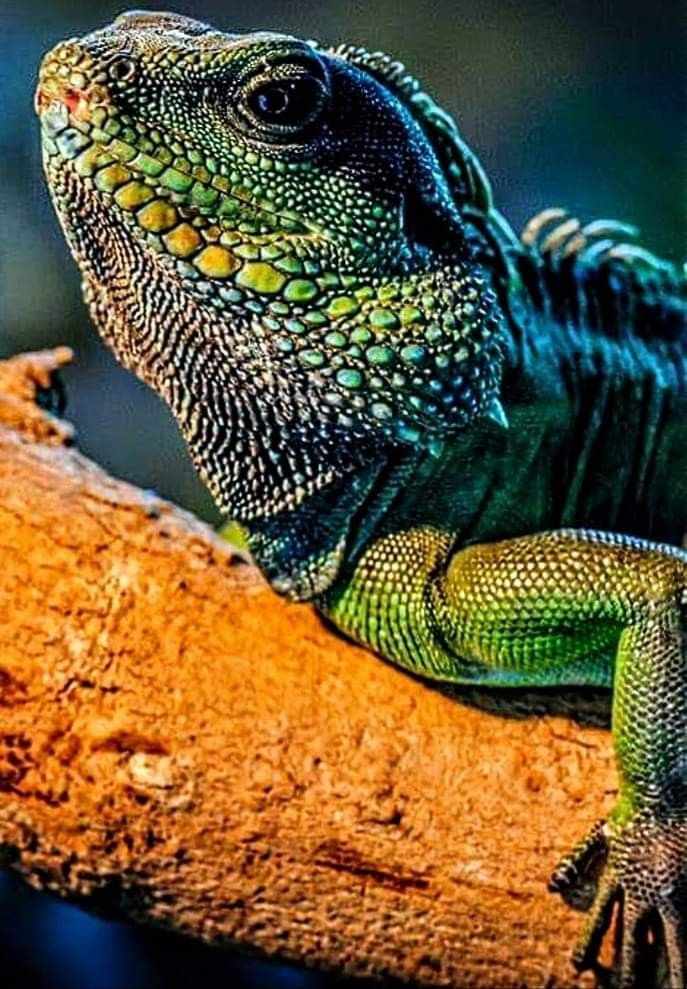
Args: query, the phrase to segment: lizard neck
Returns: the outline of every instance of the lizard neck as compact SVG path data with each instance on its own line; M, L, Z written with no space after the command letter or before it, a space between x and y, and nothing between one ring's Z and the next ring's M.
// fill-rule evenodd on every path
M412 481L418 460L426 456L420 451L408 449L389 449L383 456L354 472L344 481L335 481L291 511L252 520L246 528L250 551L257 564L277 592L295 600L320 600L350 568L393 506L401 498L403 488Z

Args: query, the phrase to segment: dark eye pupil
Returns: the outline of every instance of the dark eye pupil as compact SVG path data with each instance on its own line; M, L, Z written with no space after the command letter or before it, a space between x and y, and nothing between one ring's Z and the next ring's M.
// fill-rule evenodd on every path
M303 77L296 79L283 79L264 83L252 92L249 98L249 105L254 114L267 124L275 124L287 127L298 127L307 123L319 107L321 99L321 86L314 78Z
M257 94L257 102L260 112L266 116L278 116L288 110L290 97L288 91L282 86L272 85L265 88Z

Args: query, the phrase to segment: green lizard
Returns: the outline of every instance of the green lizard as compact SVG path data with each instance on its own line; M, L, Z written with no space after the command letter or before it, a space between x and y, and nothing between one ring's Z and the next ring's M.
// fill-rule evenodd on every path
M278 592L315 603L345 633L415 673L458 683L511 686L590 684L613 687L613 734L621 789L616 807L555 871L551 886L568 898L598 876L596 896L575 960L580 969L595 966L601 941L620 902L619 984L633 985L650 935L661 939L673 987L684 984L687 898L687 553L680 548L687 515L687 347L684 284L671 266L632 243L630 229L604 220L584 226L552 209L534 218L519 241L494 207L486 177L452 121L397 61L347 45L328 49L269 32L238 37L174 14L129 12L101 31L59 45L43 60L37 94L47 179L96 325L120 359L167 399L198 468L224 514L239 521L255 559Z

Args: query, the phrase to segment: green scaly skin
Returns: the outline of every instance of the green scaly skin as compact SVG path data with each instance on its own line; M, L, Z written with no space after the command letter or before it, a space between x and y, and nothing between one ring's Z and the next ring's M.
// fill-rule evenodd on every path
M487 180L451 120L394 60L348 46L327 50L276 34L229 35L178 15L133 12L87 37L59 44L43 61L37 95L48 183L69 244L82 272L85 296L98 329L122 361L165 397L180 424L195 462L222 510L239 526L254 557L279 593L316 603L344 632L412 671L452 682L509 686L588 684L613 686L613 730L620 781L618 806L558 868L551 885L570 899L605 862L576 964L593 967L615 903L623 901L617 964L620 985L634 985L650 928L661 936L672 986L684 984L687 868L687 554L680 549L687 504L687 339L684 284L673 268L631 243L629 228L604 221L584 227L553 209L534 219L519 242L493 206Z

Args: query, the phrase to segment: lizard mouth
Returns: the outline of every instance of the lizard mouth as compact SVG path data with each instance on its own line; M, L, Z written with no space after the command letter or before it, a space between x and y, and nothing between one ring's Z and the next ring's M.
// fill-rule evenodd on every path
M292 212L254 194L252 178L239 173L235 162L228 166L154 126L109 111L108 102L93 89L79 90L49 78L41 81L36 93L36 109L41 121L45 168L52 187L51 177L66 168L94 194L104 197L154 250L195 266L205 277L227 278L236 273L247 258L265 257L279 267L280 242L285 246L284 256L314 257L317 243L322 246L323 235Z

